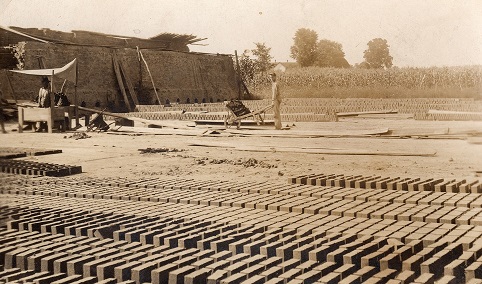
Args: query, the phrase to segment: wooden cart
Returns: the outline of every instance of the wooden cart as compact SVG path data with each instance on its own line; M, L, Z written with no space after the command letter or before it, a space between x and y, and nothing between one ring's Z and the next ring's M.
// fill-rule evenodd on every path
M249 110L240 100L232 100L224 104L228 110L228 116L224 118L224 123L225 127L229 127L235 123L237 123L237 129L239 129L241 125L241 121L248 118L253 118L258 125L264 124L264 116L267 110L271 109L274 105L269 105L261 109L253 111Z

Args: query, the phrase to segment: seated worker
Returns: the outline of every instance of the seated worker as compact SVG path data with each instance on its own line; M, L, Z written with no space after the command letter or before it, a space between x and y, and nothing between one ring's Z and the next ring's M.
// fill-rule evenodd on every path
M51 92L50 91L50 81L47 77L43 77L42 80L42 86L39 90L39 92L37 97L35 101L38 103L38 107L43 108L49 108L51 104L50 99ZM45 122L37 122L36 125L36 132L39 132L45 129L46 131L47 127L47 123Z

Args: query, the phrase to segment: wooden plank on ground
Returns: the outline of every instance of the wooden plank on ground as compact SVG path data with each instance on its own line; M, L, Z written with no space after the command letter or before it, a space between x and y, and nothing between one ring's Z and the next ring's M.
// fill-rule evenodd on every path
M384 110L380 111L373 111L355 112L343 112L337 113L338 118L339 117L354 116L369 114L394 114L398 113L398 110Z
M281 147L259 146L235 145L225 145L213 142L198 141L200 142L194 142L189 144L189 146L195 146L223 148L227 148L241 151L260 152L280 152L303 153L315 154L332 155L363 155L386 156L415 156L432 157L436 155L436 152L398 152L378 151L374 151L354 149L337 149L339 150L305 148L295 147Z
M130 135L134 134L145 135L171 135L192 136L201 136L210 131L205 129L183 129L161 128L157 128L135 127L128 127L124 126L117 129L111 129L105 133L109 134Z
M291 130L287 131L271 130L264 129L264 130L244 130L227 129L226 131L232 134L251 136L268 137L293 137L297 138L310 137L358 137L365 136L367 137L375 135L381 135L389 133L389 128L380 128L382 129L364 130L351 130L329 131L303 131Z

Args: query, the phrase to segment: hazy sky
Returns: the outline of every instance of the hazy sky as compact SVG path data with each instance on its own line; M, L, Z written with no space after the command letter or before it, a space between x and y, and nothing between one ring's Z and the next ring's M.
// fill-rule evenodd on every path
M0 0L0 25L7 26L46 28L64 31L83 30L145 38L164 32L191 34L208 39L201 42L207 46L190 46L192 51L233 54L236 49L240 55L245 49L254 49L254 42L264 42L271 50L271 55L278 61L294 61L290 57L290 50L295 32L300 28L307 28L317 31L319 39L335 40L341 44L350 64L363 62L363 52L370 40L378 37L387 39L395 66L446 66L482 64L482 0L406 0L402 1L382 0L233 0L155 0L143 1L103 0Z

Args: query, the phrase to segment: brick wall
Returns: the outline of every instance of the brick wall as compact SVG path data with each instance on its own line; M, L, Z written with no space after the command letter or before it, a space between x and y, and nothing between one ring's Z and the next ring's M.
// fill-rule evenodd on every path
M28 42L25 48L25 69L39 69L39 57L42 57L47 68L60 67L77 57L79 72L77 91L79 105L83 100L88 107L93 107L96 103L101 107L111 107L118 111L123 111L123 97L116 79L111 55L116 51L117 57L122 63L129 78L137 93L141 104L154 104L157 100L146 66L138 60L138 55L135 49L126 48L116 49L103 47L48 44L33 42ZM237 94L237 87L235 81L235 73L231 57L224 55L213 55L151 50L142 50L154 80L160 103L165 104L167 100L174 104L177 100L181 103L208 102L234 98ZM8 72L9 77L17 99L30 99L34 97L41 85L39 77L30 76ZM4 72L0 76L0 91L8 98L12 97ZM74 84L67 82L67 94L73 103ZM53 84L58 91L61 87L63 80L57 78Z

